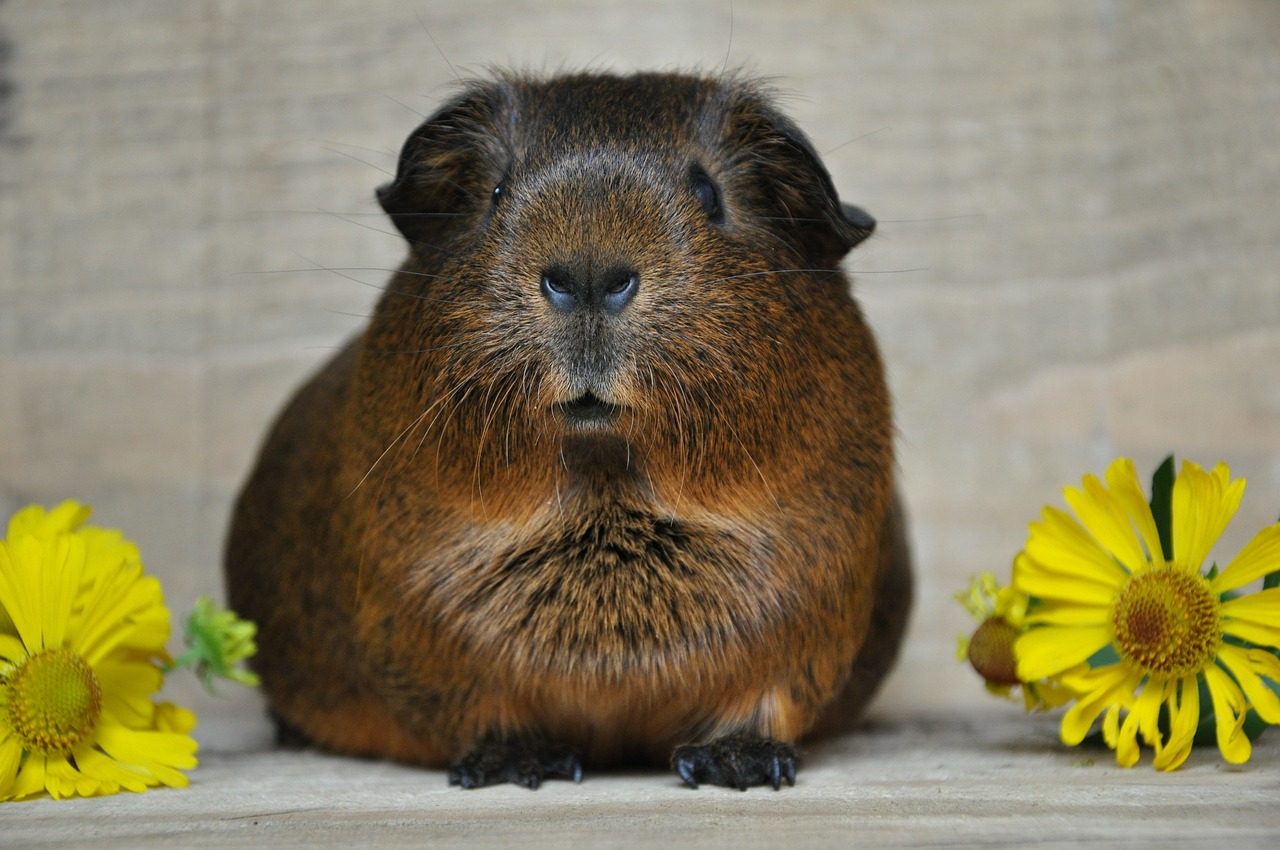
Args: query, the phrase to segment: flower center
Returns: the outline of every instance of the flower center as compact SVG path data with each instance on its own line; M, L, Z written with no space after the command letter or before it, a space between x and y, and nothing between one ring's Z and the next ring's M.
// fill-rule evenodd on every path
M1016 673L1016 660L1013 649L1014 641L1018 634L1017 629L998 617L991 617L983 622L971 637L968 652L970 662L974 669L989 683L1000 686L1012 686L1020 683Z
M1208 579L1167 564L1149 570L1129 579L1117 598L1113 611L1117 650L1148 673L1173 678L1189 675L1202 669L1214 658L1222 637L1218 598L1210 591Z
M101 686L92 669L80 656L67 649L45 650L30 657L15 670L8 684L8 720L13 730L24 743L26 750L45 754L68 753L95 730L101 713L103 698Z

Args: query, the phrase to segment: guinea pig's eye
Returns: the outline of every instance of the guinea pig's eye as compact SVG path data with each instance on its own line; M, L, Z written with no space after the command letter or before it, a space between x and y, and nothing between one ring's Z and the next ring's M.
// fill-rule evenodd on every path
M505 179L494 187L491 194L491 204L495 206L502 202L508 193Z
M707 173L700 166L694 166L690 173L690 185L693 192L704 212L713 223L720 224L724 222L724 213L719 188Z

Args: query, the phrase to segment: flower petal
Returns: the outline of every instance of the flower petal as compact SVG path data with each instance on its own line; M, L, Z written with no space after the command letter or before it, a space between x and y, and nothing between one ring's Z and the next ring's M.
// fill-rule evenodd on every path
M1119 591L1118 587L1100 584L1036 565L1029 557L1023 556L1015 563L1013 580L1019 588L1043 603L1083 606L1110 609Z
M1273 626L1253 623L1234 619L1222 621L1222 628L1223 634L1232 636L1256 645L1265 646L1275 645L1275 630Z
M1140 731L1146 744L1157 748L1163 745L1159 722L1160 709L1165 700L1169 684L1168 680L1149 679L1143 688L1132 710L1133 715L1137 716Z
M1253 538L1220 573L1212 582L1211 587L1215 593L1221 593L1238 588L1280 569L1280 522L1260 530Z
M15 663L29 657L24 645L20 639L12 635L4 634L0 634L0 661L14 662Z
M1120 724L1120 705L1112 704L1106 710L1101 727L1105 744L1114 751L1117 747L1119 742Z
M1220 603L1223 633L1234 635L1255 644L1263 646L1280 647L1280 588L1272 588Z
M1121 458L1113 462L1106 472L1106 480L1113 496L1123 509L1136 528L1146 549L1148 561L1159 563L1165 560L1156 523L1147 498L1143 493L1135 465L1131 459Z
M16 539L0 540L0 607L6 611L19 638L26 648L27 654L42 650L37 602L34 586L41 573L40 562L43 558L43 547L30 536Z
M68 499L49 511L40 505L30 505L18 511L10 518L7 528L7 536L11 539L23 534L28 534L40 537L50 537L56 533L73 531L80 527L88 518L91 512L90 507Z
M139 728L150 723L155 711L150 697L163 685L163 674L155 664L127 661L118 655L92 666L105 694L103 709L133 728Z
M1068 514L1053 507L1047 507L1042 511L1042 521L1030 524L1026 552L1044 569L1111 587L1118 587L1127 577L1124 571L1109 552L1078 522Z
M75 752L76 763L85 775L106 786L115 786L114 791L104 787L100 793L114 793L121 788L136 793L146 792L148 785L159 784L143 771L131 765L124 765L103 753L93 745L79 747Z
M22 747L15 736L0 727L0 800L8 799L8 794L14 782L21 761Z
M41 616L44 647L59 647L65 645L67 623L74 607L74 602L81 583L86 557L84 539L74 535L60 533L54 536L52 546L47 548L43 586L44 605Z
M84 608L76 622L77 643L87 661L93 664L118 647L125 646L157 654L163 651L163 645L168 636L168 612L164 605L158 581L142 575L141 566L136 564L117 564L114 569L100 573L93 591L88 594ZM155 619L161 622L160 630L155 629ZM104 565L94 565L101 571Z
M1280 658L1263 650L1247 650L1225 644L1218 650L1218 659L1230 672L1261 719L1270 724L1280 724L1280 696L1260 680L1259 676L1265 676L1280 685Z
M8 790L0 795L0 799L22 799L43 793L46 789L46 756L39 753L27 753L21 764L14 782Z
M1208 554L1235 513L1244 493L1245 483L1243 478L1231 483L1227 464L1219 463L1209 474L1193 462L1185 461L1174 483L1172 505L1172 531L1175 561L1188 570L1200 570Z
M1223 616L1266 624L1274 624L1280 632L1280 587L1273 587L1226 600L1221 603L1220 609Z
M185 734L190 733L197 725L197 719L194 713L188 709L176 705L170 702L164 702L156 705L154 717L155 728L159 731L180 733Z
M1017 663L1017 674L1020 681L1029 682L1046 678L1082 663L1111 642L1112 630L1110 626L1043 626L1026 631L1015 640L1014 652Z
M1103 711L1113 706L1127 706L1132 704L1134 690L1142 676L1123 665L1113 665L1076 676L1064 677L1064 683L1081 695L1078 699L1064 714L1060 731L1061 740L1070 747L1079 744L1088 733L1094 722Z
M1166 744L1157 748L1153 766L1159 770L1172 771L1181 766L1190 754L1200 719L1199 686L1197 676L1188 676L1172 683L1167 692L1165 701L1171 718L1169 738Z
M1139 570L1146 566L1148 560L1123 506L1103 485L1096 476L1086 475L1083 480L1083 489L1067 488L1063 492L1066 500L1084 526L1102 546L1131 572Z
M1211 694L1214 712L1218 747L1225 760L1234 764L1241 764L1247 761L1251 754L1251 743L1242 730L1247 710L1243 695L1237 686L1223 670L1215 665L1211 665L1202 672Z
M46 764L46 788L53 799L64 799L76 796L87 797L118 792L119 787L113 783L101 781L97 778L83 774L78 767L70 762L66 755L49 755Z
M142 730L133 730L120 726L104 724L97 735L98 744L104 752L123 763L140 767L161 783L174 787L185 787L189 782L188 778L178 771L197 767L196 742L189 736L182 734Z
M1031 614L1026 617L1025 622L1027 626L1044 625L1073 626L1103 626L1111 623L1110 608L1098 605L1066 605L1049 603L1036 606Z
M1117 765L1124 768L1128 768L1134 766L1140 758L1140 749L1136 738L1140 723L1139 714L1131 711L1126 717L1116 737L1114 747Z

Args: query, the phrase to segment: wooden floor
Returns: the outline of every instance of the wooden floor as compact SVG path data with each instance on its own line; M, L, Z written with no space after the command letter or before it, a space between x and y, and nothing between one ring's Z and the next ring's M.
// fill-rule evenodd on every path
M1108 752L1059 747L1052 719L996 713L879 723L868 730L809 750L796 787L773 790L687 789L666 772L589 775L581 785L553 782L534 792L510 786L471 791L450 788L441 772L299 752L281 752L262 746L266 733L255 717L219 719L211 731L219 741L206 747L189 789L60 802L45 800L0 806L0 844L7 848L348 847L699 847L1066 847L1273 847L1280 832L1280 736L1273 731L1258 742L1252 762L1240 769L1224 765L1211 748L1195 752L1182 770L1164 775L1142 765L1125 771L1115 767Z

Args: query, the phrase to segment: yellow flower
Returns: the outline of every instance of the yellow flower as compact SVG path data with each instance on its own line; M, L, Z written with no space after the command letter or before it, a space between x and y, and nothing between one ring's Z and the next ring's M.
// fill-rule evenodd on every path
M1070 692L1050 681L1025 682L1018 678L1014 653L1014 641L1026 628L1025 620L1029 603L1027 595L1010 586L1000 587L991 573L984 573L971 581L970 588L954 597L980 624L971 637L960 636L957 649L957 660L966 661L982 676L987 691L999 696L1010 697L1014 687L1020 687L1027 710L1045 710L1062 705L1071 699Z
M14 514L9 521L6 538L11 541L30 534L50 544L57 534L72 533L83 541L86 549L85 561L86 581L94 577L94 572L101 570L122 570L141 574L143 569L138 548L119 531L85 524L91 513L91 508L73 500L66 500L48 512L41 505L30 505ZM134 625L137 630L134 643L154 648L153 656L163 660L169 660L164 647L170 632L170 613L164 605L159 582L153 578L145 578L132 585L132 592L154 596L158 603L153 605L134 605Z
M150 699L164 679L156 661L165 658L169 618L158 581L143 575L136 548L116 532L82 526L88 510L66 502L51 512L31 508L17 514L0 546L0 608L7 614L0 626L0 800L24 799L46 792L55 798L112 794L120 790L141 791L156 785L185 786L189 780L179 771L195 767L195 743L188 734L195 718L177 707L157 707Z
M1064 716L1060 734L1065 744L1077 745L1101 716L1103 737L1124 767L1139 760L1138 736L1155 751L1154 766L1172 771L1188 757L1199 721L1201 682L1211 696L1218 746L1225 760L1240 764L1249 758L1252 746L1241 728L1250 706L1266 724L1280 723L1280 699L1260 677L1280 683L1280 659L1266 648L1280 647L1280 588L1234 596L1239 589L1280 568L1280 523L1261 530L1219 574L1202 573L1206 558L1239 505L1246 482L1231 479L1225 463L1209 471L1185 462L1173 486L1171 515L1172 559L1165 557L1154 516L1145 499L1132 461L1120 458L1107 469L1105 485L1094 476L1085 476L1082 489L1066 488L1065 495L1077 518L1047 506L1041 522L1032 524L1026 549L1014 562L1013 585L1036 600L1015 647L1018 675L1024 679L1054 678L1080 695ZM1112 659L1100 662L1094 656L1109 649ZM1166 726L1161 727L1161 708L1166 709ZM1080 667L1092 658L1094 667Z

